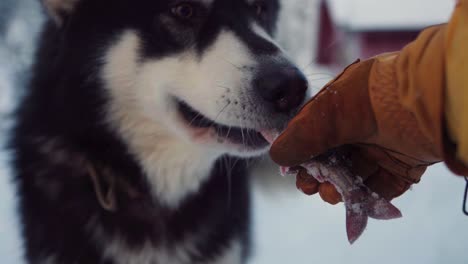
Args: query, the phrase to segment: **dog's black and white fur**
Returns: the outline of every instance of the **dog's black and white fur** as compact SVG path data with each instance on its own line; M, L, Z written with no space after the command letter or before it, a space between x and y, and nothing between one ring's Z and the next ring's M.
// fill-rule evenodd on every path
M279 8L276 0L42 0L51 18L46 24L41 36L30 86L19 107L12 145L15 155L14 167L19 194L27 261L36 264L176 264L195 263L231 264L244 263L249 252L249 184L245 160L263 154L269 145L264 136L283 128L304 100L307 84L303 75L286 57L271 37Z

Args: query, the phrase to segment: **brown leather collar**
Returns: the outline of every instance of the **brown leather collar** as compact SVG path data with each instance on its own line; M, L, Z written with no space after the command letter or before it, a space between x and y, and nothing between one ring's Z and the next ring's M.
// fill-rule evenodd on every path
M103 209L109 212L116 212L119 210L119 206L117 196L118 193L122 192L127 195L131 199L136 199L141 198L142 194L128 183L123 180L116 177L114 173L113 173L108 170L100 170L98 174L96 167L88 163L86 167L92 183L97 200Z

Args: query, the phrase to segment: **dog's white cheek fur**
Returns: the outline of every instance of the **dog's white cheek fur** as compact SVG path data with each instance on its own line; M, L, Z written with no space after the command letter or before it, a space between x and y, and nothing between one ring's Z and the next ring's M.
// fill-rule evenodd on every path
M145 66L139 65L139 50L140 44L138 36L134 32L128 31L121 38L110 50L105 58L105 65L102 77L109 93L110 101L107 112L109 123L120 135L129 146L130 150L140 163L153 187L154 194L169 206L175 207L189 194L197 191L203 180L207 178L215 160L218 158L218 154L183 139L183 132L175 133L174 121L171 115L175 115L175 111L166 111L171 106L167 102L167 98L161 90L165 82L157 82L158 76L168 74L168 71L155 72L154 82L140 77Z
M182 64L180 68L185 70L177 72L179 83L175 83L168 92L184 100L208 118L222 124L232 126L237 126L256 127L255 123L236 118L247 114L241 105L249 105L252 103L249 97L251 80L254 73L252 69L256 66L256 61L251 55L247 47L230 31L222 31L214 42L199 59L195 54L183 57L180 60Z

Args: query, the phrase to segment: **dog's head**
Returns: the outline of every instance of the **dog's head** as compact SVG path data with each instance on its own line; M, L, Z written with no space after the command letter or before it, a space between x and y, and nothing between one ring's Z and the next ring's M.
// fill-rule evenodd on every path
M169 204L175 205L188 193L195 191L211 169L216 160L225 155L252 157L266 152L269 146L267 138L283 129L304 101L308 83L303 74L288 58L272 38L279 9L278 0L41 0L52 18L48 23L42 38L41 54L45 54L47 59L41 57L38 71L47 76L45 82L51 93L43 96L44 91L38 91L45 100L45 108L67 113L56 116L61 126L83 142L105 142L103 147L117 145L120 152L122 145L141 167L154 187L155 194Z
M66 46L69 54L84 49L101 59L100 78L108 93L107 112L109 120L123 133L124 137L140 138L157 136L175 137L190 144L205 148L214 153L247 156L257 155L265 151L269 145L263 135L281 130L303 102L307 88L307 81L301 72L288 59L272 38L279 9L279 0L57 0L43 0L58 26L66 30L72 43Z

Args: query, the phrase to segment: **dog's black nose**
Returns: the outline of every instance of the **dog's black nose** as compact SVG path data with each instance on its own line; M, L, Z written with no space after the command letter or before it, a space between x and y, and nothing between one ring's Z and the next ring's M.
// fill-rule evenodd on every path
M254 81L255 88L262 98L273 107L274 111L282 113L287 113L294 110L302 104L305 98L308 87L308 82L305 76L296 68L267 67L262 69L258 72L257 77Z

